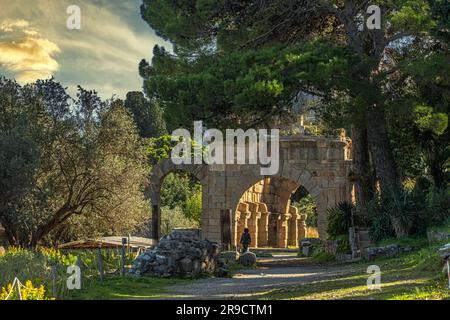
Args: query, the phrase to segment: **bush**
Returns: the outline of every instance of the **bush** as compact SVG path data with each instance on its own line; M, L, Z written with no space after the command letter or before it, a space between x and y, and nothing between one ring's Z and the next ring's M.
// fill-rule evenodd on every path
M292 206L296 207L301 214L307 214L307 216L306 223L308 227L317 227L317 215L316 204L314 198L308 194L292 204Z
M46 297L46 291L43 285L38 287L34 287L31 281L26 281L25 285L21 289L21 300L52 300ZM8 284L6 288L2 287L0 291L0 300L5 300L8 298L8 300L18 300L19 298L17 295L16 289L13 290L13 284ZM11 295L8 297L8 296L11 291Z
M335 261L336 260L335 256L331 254L326 252L323 247L324 246L318 246L314 248L314 250L312 258L314 261L315 262L319 263Z
M327 214L328 224L327 232L330 237L335 237L340 235L344 235L348 234L348 231L352 224L355 208L353 205L347 202L340 202L337 206L328 209L328 216Z
M341 235L334 238L333 240L338 240L339 242L339 244L336 253L339 254L345 254L352 253L352 251L350 243L348 234L346 235Z
M161 231L162 235L166 235L170 233L173 229L178 228L199 228L199 223L186 217L181 209L177 207L178 208L171 209L167 207L163 207L161 210Z
M391 198L384 203L384 209L391 218L394 231L397 238L400 238L408 236L412 234L417 234L424 233L426 229L426 225L424 219L423 201L421 200L419 196L409 191L401 191L393 194Z
M11 248L4 255L0 257L0 287L4 287L13 282L15 277L24 282L28 280L32 280L40 284L45 280L47 273L51 270L44 255L39 253L21 249Z
M187 198L186 201L185 207L183 209L184 216L193 221L200 222L202 210L202 194L200 190L196 191L192 196Z
M442 189L438 189L432 186L430 187L426 196L426 206L428 221L428 225L432 226L436 225L440 225L444 223L450 218L450 188Z

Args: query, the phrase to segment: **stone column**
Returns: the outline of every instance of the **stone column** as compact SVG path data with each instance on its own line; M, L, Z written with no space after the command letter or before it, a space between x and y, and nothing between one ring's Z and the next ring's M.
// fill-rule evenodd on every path
M288 244L289 225L288 222L290 218L290 214L280 214L278 218L278 222L277 231L278 231L277 246L281 248L287 248Z
M296 221L298 221L298 241L304 239L307 235L307 223L306 225L307 214L299 214L300 218Z
M291 216L289 220L289 229L288 246L294 246L294 247L298 246L298 236L299 238L298 229L298 220L300 219L300 215L298 214L298 210L296 207L290 206L289 208L289 212Z
M236 221L236 236L235 234L236 241L236 245L239 246L240 245L240 241L241 235L242 235L244 230L248 225L248 221L251 216L251 212L249 211L249 207L247 203L239 203L238 208L238 212L240 213L236 215L240 217L238 221Z
M258 246L258 222L261 217L261 216L258 203L252 202L246 202L249 206L249 210L251 213L250 219L248 219L247 224L252 241L251 246L257 248Z

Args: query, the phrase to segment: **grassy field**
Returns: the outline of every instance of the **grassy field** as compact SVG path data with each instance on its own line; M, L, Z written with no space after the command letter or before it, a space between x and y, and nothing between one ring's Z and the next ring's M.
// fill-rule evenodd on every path
M443 265L437 253L438 246L430 246L415 252L388 259L378 259L373 261L349 265L347 267L355 271L343 276L338 276L333 279L314 282L302 285L288 287L266 293L261 299L312 299L316 300L329 299L364 299L397 300L422 299L450 299L450 292L447 286L447 279L442 270ZM369 265L378 265L381 270L381 290L369 290L366 284L369 275L365 271Z
M123 277L116 276L107 278L102 281L97 281L86 288L81 290L75 290L71 292L69 299L80 300L106 300L129 299L159 299L170 298L170 295L168 294L167 287L173 285L187 283L193 280L179 279L173 279L153 278L145 277L139 278L127 276Z

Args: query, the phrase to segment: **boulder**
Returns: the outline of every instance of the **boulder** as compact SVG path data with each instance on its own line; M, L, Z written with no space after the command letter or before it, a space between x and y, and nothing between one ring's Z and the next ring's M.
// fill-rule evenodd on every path
M240 256L239 252L235 251L223 251L225 252L221 252L218 259L226 264L229 264L238 261L238 260Z
M214 273L218 268L219 247L216 243L200 239L200 233L195 229L175 229L169 235L165 236L160 240L159 244L152 249L144 252L136 258L130 271L131 275L144 276L167 277L177 276L186 277L198 276L203 273Z
M246 267L251 267L255 265L256 265L256 258L257 258L255 254L251 252L248 252L244 253L239 256L239 260L238 260L240 264Z
M433 230L429 230L428 232L427 230L427 235L428 241L432 243L435 242L440 242L450 240L450 233L446 232Z

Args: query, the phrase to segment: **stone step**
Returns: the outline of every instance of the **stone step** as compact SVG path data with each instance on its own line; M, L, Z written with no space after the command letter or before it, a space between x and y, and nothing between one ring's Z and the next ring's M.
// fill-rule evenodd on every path
M359 248L362 249L367 248L372 246L371 241L359 241Z
M358 233L358 239L361 241L371 241L369 233Z

